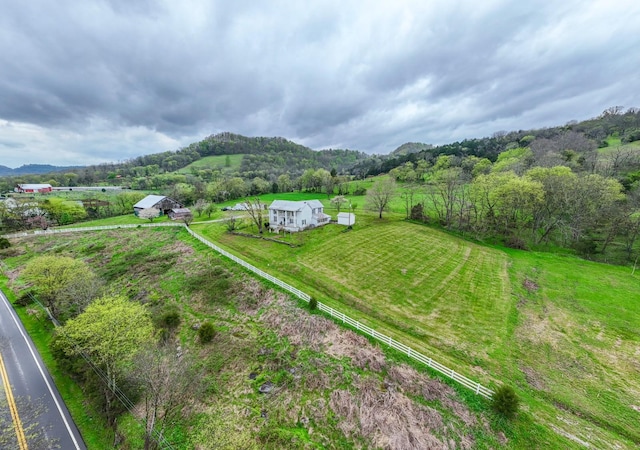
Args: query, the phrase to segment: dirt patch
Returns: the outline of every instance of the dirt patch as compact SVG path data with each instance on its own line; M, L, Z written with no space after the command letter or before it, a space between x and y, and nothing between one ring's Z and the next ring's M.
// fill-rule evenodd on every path
M326 353L337 358L341 358L346 357L351 358L353 365L361 369L367 368L374 371L380 371L386 366L384 354L380 347L372 345L366 338L349 330L338 329L334 324L335 329L326 334L324 343L326 348Z
M269 303L268 307L260 317L261 321L270 328L274 329L279 336L288 338L289 342L294 345L304 345L316 351L320 351L326 341L326 335L335 331L337 327L333 322L321 316L308 314L308 313L296 307L283 295L279 294L274 300Z
M546 390L546 385L543 380L541 375L537 373L534 369L526 366L521 366L520 369L524 375L527 382L531 387L537 390Z
M414 403L404 395L396 391L390 390L384 391L380 389L380 384L375 378L365 378L354 382L355 388L354 392L343 390L334 391L330 397L329 406L341 419L339 427L346 436L352 436L357 435L368 436L373 447L393 449L448 449L448 445L435 436L445 432L447 428L440 413L434 409ZM462 448L472 448L466 446Z
M531 293L536 292L539 288L538 284L534 281L528 278L525 278L523 282L523 286L527 291Z
M387 381L396 385L404 392L414 395L421 395L427 400L435 400L442 401L450 397L455 395L455 391L449 386L437 380L430 378L426 375L420 373L415 369L407 365L404 364L400 365L395 365L390 367L387 373Z

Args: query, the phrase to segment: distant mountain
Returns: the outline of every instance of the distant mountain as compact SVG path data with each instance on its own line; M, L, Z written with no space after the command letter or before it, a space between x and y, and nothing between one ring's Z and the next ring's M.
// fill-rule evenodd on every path
M45 164L28 164L22 166L15 169L0 165L0 176L9 176L33 174L43 174L55 172L60 172L70 170L75 170L83 166L56 166Z

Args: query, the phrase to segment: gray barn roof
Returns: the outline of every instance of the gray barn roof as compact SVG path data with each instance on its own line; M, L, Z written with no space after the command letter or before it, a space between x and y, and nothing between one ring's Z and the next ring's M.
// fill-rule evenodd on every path
M166 196L152 195L148 195L133 206L134 208L138 208L143 209L150 208L154 206L166 198Z

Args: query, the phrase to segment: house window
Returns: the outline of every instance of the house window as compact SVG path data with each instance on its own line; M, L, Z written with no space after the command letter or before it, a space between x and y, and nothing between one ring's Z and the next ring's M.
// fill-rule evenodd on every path
M306 225L306 220L302 220L302 224L303 226Z
M289 218L289 224L293 224L293 219L291 218Z

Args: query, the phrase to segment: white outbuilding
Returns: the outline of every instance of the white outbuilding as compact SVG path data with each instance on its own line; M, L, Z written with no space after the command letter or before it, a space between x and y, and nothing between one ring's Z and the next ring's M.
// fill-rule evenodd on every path
M342 212L337 215L338 224L350 226L355 224L355 214L351 213Z

